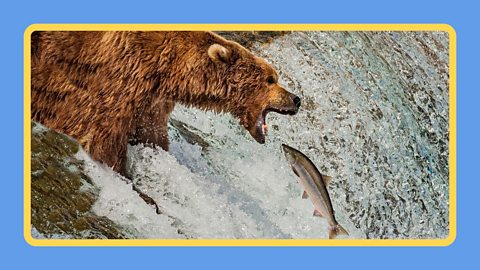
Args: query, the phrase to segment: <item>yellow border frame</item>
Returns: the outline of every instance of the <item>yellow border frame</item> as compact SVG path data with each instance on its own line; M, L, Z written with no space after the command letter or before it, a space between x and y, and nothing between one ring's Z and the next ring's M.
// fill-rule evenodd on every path
M444 24L32 24L24 31L24 238L31 246L447 246L453 243L456 237L456 32L450 25ZM60 31L162 31L166 30L179 31L318 31L443 31L449 33L449 145L449 236L444 239L343 239L328 240L324 239L194 239L187 240L181 239L146 239L110 240L94 239L90 240L76 239L34 239L31 234L31 108L31 68L30 64L31 40L31 34L35 31Z

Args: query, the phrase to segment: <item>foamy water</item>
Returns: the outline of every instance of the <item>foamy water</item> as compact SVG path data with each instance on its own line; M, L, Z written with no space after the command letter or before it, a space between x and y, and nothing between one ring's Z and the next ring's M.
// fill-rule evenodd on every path
M299 149L312 159L322 173L333 177L329 190L338 222L350 233L349 238L446 238L448 234L448 39L447 33L383 32L297 32L280 37L269 44L255 46L255 53L267 59L278 69L281 83L303 99L301 110L296 116L268 115L269 134L265 145L258 145L233 117L177 106L171 118L184 123L184 131L201 139L202 146L186 140L175 124L168 127L171 144L169 153L140 145L129 148L129 165L135 184L156 201L163 213L159 215L132 190L131 183L93 161L82 151L78 156L86 162L86 170L101 191L94 208L96 214L106 216L124 227L131 237L142 238L328 238L326 219L311 216L314 208L309 200L301 199L302 190L280 150L281 142Z

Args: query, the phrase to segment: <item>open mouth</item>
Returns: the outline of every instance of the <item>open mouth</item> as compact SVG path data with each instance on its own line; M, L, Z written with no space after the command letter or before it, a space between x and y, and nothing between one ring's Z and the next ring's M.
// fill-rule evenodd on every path
M256 125L257 135L255 138L259 143L263 144L265 141L265 137L268 133L268 126L266 122L266 117L269 112L275 112L284 115L293 115L297 113L298 109L288 108L270 107L266 107L260 114L257 121Z

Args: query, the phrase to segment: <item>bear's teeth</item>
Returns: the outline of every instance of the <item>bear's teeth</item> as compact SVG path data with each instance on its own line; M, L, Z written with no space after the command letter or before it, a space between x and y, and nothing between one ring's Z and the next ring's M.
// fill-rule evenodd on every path
M266 124L262 124L262 131L264 135L265 133L265 136L268 132L268 126Z

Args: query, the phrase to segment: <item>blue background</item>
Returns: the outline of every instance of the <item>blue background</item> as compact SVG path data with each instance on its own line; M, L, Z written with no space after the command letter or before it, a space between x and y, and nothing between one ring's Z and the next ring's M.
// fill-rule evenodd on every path
M478 240L478 192L480 179L477 172L479 164L478 124L479 107L478 64L479 59L478 46L479 7L460 1L413 1L407 0L390 3L386 1L331 1L310 3L298 0L288 5L275 1L196 1L189 3L182 1L172 1L167 3L135 1L128 2L120 1L105 2L84 0L71 3L64 1L37 1L29 3L3 1L0 5L1 38L0 45L0 77L3 85L0 89L0 123L1 127L0 170L2 189L0 195L1 209L0 233L2 237L0 255L0 269L47 269L90 269L103 268L107 269L218 268L281 268L301 269L305 267L342 269L383 268L392 269L443 268L458 267L471 269L479 266L478 259L474 261L474 255L479 255ZM458 225L456 241L450 247L419 248L377 248L239 248L101 248L51 248L30 247L23 239L23 33L26 27L33 23L448 23L456 29L457 35L457 186Z

